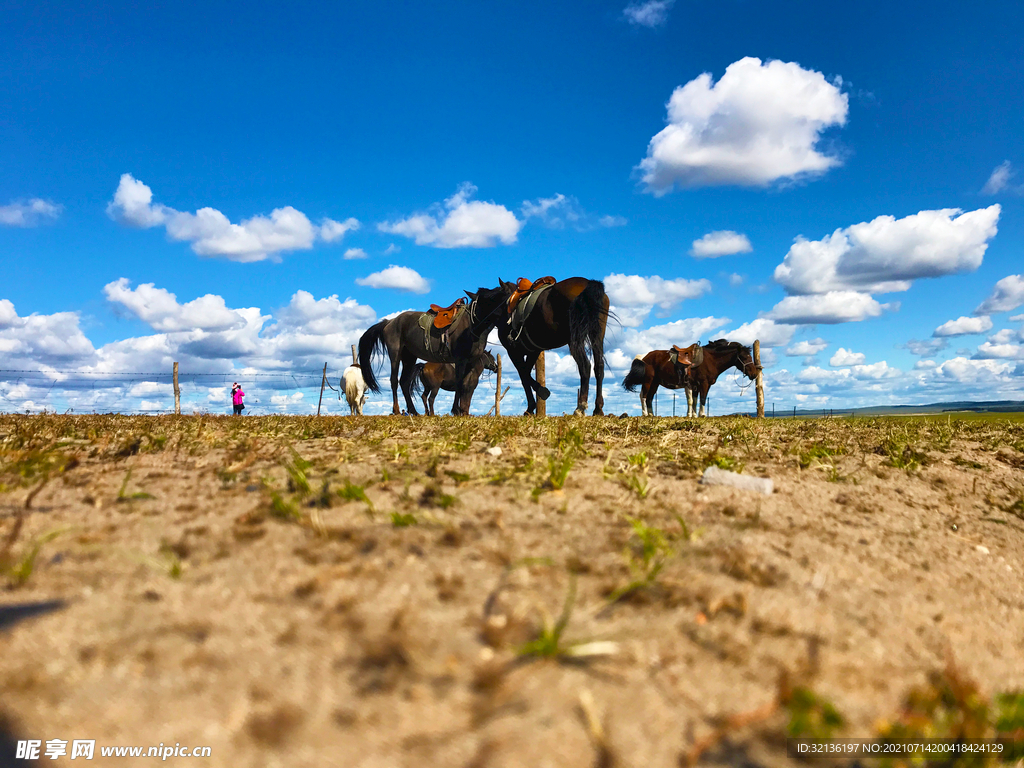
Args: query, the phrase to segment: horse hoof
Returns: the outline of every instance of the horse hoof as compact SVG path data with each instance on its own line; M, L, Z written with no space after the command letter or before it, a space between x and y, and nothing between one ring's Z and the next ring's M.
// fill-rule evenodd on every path
M603 409L597 408L596 407L593 413L594 416L603 416L605 415L603 411Z
M586 416L586 410L584 409L577 408L574 412L573 416Z
M550 397L551 393L549 389L545 387L541 386L537 392L539 399L546 401Z

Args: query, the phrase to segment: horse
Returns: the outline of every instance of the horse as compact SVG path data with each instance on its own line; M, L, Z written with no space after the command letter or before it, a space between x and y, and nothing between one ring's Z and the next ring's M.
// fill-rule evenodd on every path
M596 387L594 415L603 415L604 336L609 314L609 301L602 282L581 277L573 277L556 283L543 291L525 319L520 332L512 339L511 313L498 326L498 336L519 374L527 399L526 416L536 413L536 397L546 401L551 391L537 382L531 372L541 352L568 345L580 373L580 385L576 415L585 415L588 403L591 366L587 353L592 353ZM512 292L515 288L514 284L499 281L502 288Z
M360 364L354 364L344 369L341 384L350 408L351 415L363 416L363 406L366 400L366 385L362 375Z
M697 342L682 350L676 347L678 363L671 360L671 350L655 350L642 357L636 356L623 382L623 388L634 393L637 385L641 385L641 399L642 416L653 415L653 404L654 396L659 386L674 390L691 386L688 373L693 365L701 362L703 351L701 345ZM690 390L687 389L688 404L691 398Z
M685 388L687 396L687 416L704 416L708 391L722 373L735 366L751 380L755 380L760 369L754 362L750 349L737 342L719 339L701 347L704 359L687 367L682 383L671 386L664 384L667 388ZM655 367L650 361L654 355L663 354L668 359L668 351L656 350L643 358L634 360L629 373L623 383L624 388L635 392L635 385L643 383L641 403L645 415L650 415L654 394L661 381L655 382ZM700 407L698 414L695 400L699 395ZM692 344L687 350L694 349Z
M391 385L393 396L393 414L400 414L397 388L401 385L409 414L418 415L411 396L411 387L417 358L428 362L451 363L455 364L456 394L460 414L468 415L475 381L469 386L468 371L471 361L480 356L485 349L488 334L499 321L512 290L502 284L495 288L480 288L476 293L466 292L471 301L469 307L458 314L445 332L449 341L448 349L428 349L420 321L428 312L406 311L389 320L383 320L369 328L361 337L358 344L359 362L369 392L380 393L380 386L373 371L372 362L373 355L387 351L391 364ZM399 378L399 366L403 371Z
M415 367L413 382L413 393L422 390L424 412L428 415L434 416L434 401L440 389L456 391L455 365L448 363L418 363ZM497 363L492 354L487 350L475 360L469 370L469 385L474 389L481 373L484 369L494 372L498 370ZM457 395L452 410L452 414L459 413L459 403Z

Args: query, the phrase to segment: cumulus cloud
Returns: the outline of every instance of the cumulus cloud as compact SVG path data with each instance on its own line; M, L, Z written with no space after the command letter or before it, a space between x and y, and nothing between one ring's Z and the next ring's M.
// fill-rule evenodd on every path
M69 365L87 365L95 358L95 348L80 328L78 312L60 312L48 315L34 313L27 316L19 316L13 303L5 299L0 299L0 351L4 355L5 368L24 369L35 369L39 367L65 367Z
M755 340L760 340L761 347L776 347L788 345L798 326L790 324L780 324L771 319L761 318L744 324L732 331L723 335L731 341L737 341L745 345L752 345Z
M681 346L687 346L699 340L707 341L711 331L720 328L731 321L727 318L720 318L710 316L701 318L689 318L651 327L644 330L627 329L618 339L619 334L613 331L609 333L611 343L607 346L613 348L612 343L631 359L637 355L644 355L653 349L668 349L674 344Z
M990 296L983 301L974 311L974 315L988 315L1001 312L1011 311L1024 304L1024 275L1009 275L996 283Z
M1008 159L994 169L981 191L982 194L993 195L997 194L1005 190L1014 189L1010 184L1010 180L1015 173Z
M163 226L172 240L189 242L193 251L201 256L221 256L237 262L252 262L276 257L281 252L310 249L318 238L326 242L338 242L345 233L359 227L359 222L351 218L342 223L327 218L316 226L301 212L290 206L273 210L269 216L258 215L234 224L221 212L206 206L193 213L181 212L162 204L154 204L152 190L128 173L122 175L112 200L107 207L108 216L123 224L141 228Z
M360 248L350 248L345 251L343 257L345 260L362 259L368 258L368 255L364 249Z
M651 139L646 156L637 167L648 190L659 196L674 188L719 185L763 186L779 180L789 180L818 175L840 164L840 158L817 151L817 145L825 128L845 125L848 109L847 96L819 72L803 69L797 64L746 57L730 65L716 84L707 72L674 91L668 103L668 126Z
M830 291L824 294L812 295L789 296L780 301L772 310L760 316L777 321L792 324L832 324L861 321L868 318L880 316L883 311L898 308L899 304L881 304L868 294L851 291Z
M0 206L0 225L24 227L32 227L55 221L63 210L63 206L38 198L33 198L26 200L18 200L4 206Z
M824 350L830 343L820 338L801 341L794 344L786 349L785 354L792 357L808 357L813 356Z
M665 279L657 275L648 277L613 273L604 278L605 288L610 299L616 306L625 307L657 306L667 310L684 300L698 298L711 289L711 283L707 279L689 280L683 278Z
M951 320L941 325L933 331L933 336L937 338L950 337L968 335L983 333L991 329L993 324L990 318L986 316L978 317L961 317L956 320Z
M974 360L963 357L956 357L939 365L935 370L936 375L940 377L954 380L960 383L972 383L992 381L1001 375L1009 373L1015 366L1009 362L1000 362L996 360Z
M747 253L752 251L751 243L745 234L726 230L711 232L694 241L689 254L697 258L713 258L741 253Z
M976 270L981 264L989 241L995 236L1001 209L998 204L966 213L957 208L923 211L901 219L885 216L837 230L830 236L814 241L798 238L774 273L774 277L790 294L808 294L847 290L881 293L908 290L913 280Z
M947 348L949 344L947 340L939 338L925 339L927 340L910 339L903 347L907 349L913 354L919 356L928 356L933 355Z
M523 222L504 206L491 202L474 201L470 199L478 189L470 183L464 183L453 196L444 201L443 206L435 205L427 212L416 214L398 221L378 223L378 231L405 236L414 240L416 244L444 248L469 247L492 247L500 243L507 245L515 243Z
M364 278L357 278L355 282L359 285L375 288L387 288L419 294L426 294L430 289L430 283L417 272L409 267L392 265L381 271L371 274Z
M627 221L624 217L611 215L599 216L586 211L575 197L559 193L550 198L540 198L535 201L524 201L521 208L524 221L534 217L550 228L559 229L569 226L581 232L601 228L617 227L626 225Z
M179 304L175 295L164 289L155 287L153 283L142 284L132 290L128 278L121 278L106 285L103 290L108 300L122 306L156 330L166 332L193 330L218 331L236 329L244 326L247 322L238 312L227 308L222 297L210 294L198 298L184 304Z
M973 356L974 359L1024 359L1024 345L1002 342L986 341L979 346L977 351Z
M675 0L647 0L646 2L632 3L623 10L623 15L631 25L655 28L664 25L667 21L669 12Z
M837 367L844 367L863 364L867 357L862 353L855 353L850 350L840 347L831 358L829 362L830 366Z

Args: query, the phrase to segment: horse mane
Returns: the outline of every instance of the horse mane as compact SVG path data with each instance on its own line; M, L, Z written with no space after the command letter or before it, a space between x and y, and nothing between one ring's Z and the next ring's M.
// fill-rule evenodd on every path
M733 341L729 341L725 339L719 339L710 342L706 346L711 348L715 351L718 352L740 348L745 348L740 342Z

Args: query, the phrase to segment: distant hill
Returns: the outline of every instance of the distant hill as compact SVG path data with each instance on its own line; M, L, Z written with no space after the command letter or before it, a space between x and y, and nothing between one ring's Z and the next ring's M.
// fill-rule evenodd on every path
M964 412L985 413L1015 413L1024 412L1024 401L1003 400L999 401L953 401L919 405L872 406L859 408L847 408L830 410L834 416L845 415L891 415L934 414ZM802 409L796 408L795 415L807 417L821 416L823 412L831 409ZM776 410L775 417L794 417L794 410L782 408ZM766 416L772 416L770 408L766 408Z

